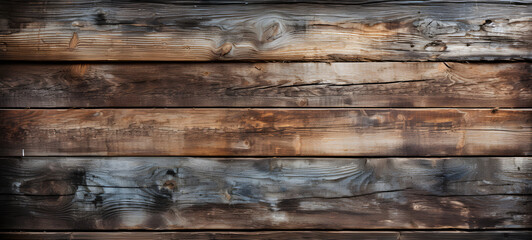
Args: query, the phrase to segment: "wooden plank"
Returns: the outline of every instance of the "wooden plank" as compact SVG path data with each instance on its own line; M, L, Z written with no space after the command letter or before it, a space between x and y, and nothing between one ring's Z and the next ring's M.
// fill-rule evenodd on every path
M146 239L192 239L196 240L229 239L256 239L260 240L283 239L289 239L293 240L304 239L327 239L350 240L354 239L363 240L399 240L438 239L460 239L483 240L528 240L532 233L529 231L494 231L478 232L442 231L422 231L410 232L388 231L292 231L269 231L247 232L243 231L233 232L219 232L213 231L211 232L71 232L56 232L52 233L48 232L14 232L0 233L1 239L56 239L72 240L75 239L83 240L102 239L123 240Z
M3 158L0 170L0 229L74 230L163 229L335 229L417 229L456 228L461 229L528 228L532 226L532 210L529 203L532 199L532 157L438 158L269 158L239 159L171 158L132 157L128 158L66 157L42 157L38 158Z
M400 240L424 240L428 239L453 240L466 239L489 240L497 240L502 239L507 240L511 239L520 240L524 240L528 239L532 236L532 232L528 231L524 231L520 232L516 231L475 232L456 232L451 231L447 232L400 232L401 236Z
M18 233L12 232L0 234L1 239L61 239L70 240L77 239L81 240L103 239L117 240L122 239L126 240L145 239L163 239L196 240L247 239L267 240L276 239L289 239L293 240L304 239L330 239L349 240L353 239L368 240L396 240L399 235L397 232L366 232L344 231L272 231L247 232L216 232L79 232L67 233L68 232L59 233L26 232Z
M0 111L0 156L72 156L249 156L462 156L473 155L526 156L532 153L531 109L523 109L363 109L215 109L204 108L196 109L21 109Z
M216 107L532 107L532 63L506 63L482 64L417 62L413 63L379 62L360 63L189 63L67 64L28 64L12 63L0 65L0 107L16 108L25 107Z
M64 232L0 232L0 238L2 239L13 240L22 240L22 239L26 240L30 239L37 240L68 240L75 239L72 237L72 233ZM108 237L113 237L114 233L109 233ZM131 234L126 233L122 236L126 236ZM100 235L100 237L102 233L95 233L96 235Z
M406 2L383 1L358 4L331 4L327 5L303 4L205 4L147 2L121 1L53 1L3 1L0 5L0 60L85 60L108 61L116 60L147 61L279 60L286 61L415 61L470 60L532 60L532 3L523 1L512 4L507 1L472 2L468 1Z
M213 3L220 4L246 5L249 4L292 4L296 3L317 4L331 4L354 5L362 5L382 3L391 3L401 5L418 5L421 3L427 4L442 3L468 3L471 1L465 0L333 0L335 1L327 0L218 0L214 1L194 0L164 0L165 3L196 5L213 5ZM503 5L512 4L530 4L530 0L482 0L481 3L499 4ZM129 0L121 0L126 2Z

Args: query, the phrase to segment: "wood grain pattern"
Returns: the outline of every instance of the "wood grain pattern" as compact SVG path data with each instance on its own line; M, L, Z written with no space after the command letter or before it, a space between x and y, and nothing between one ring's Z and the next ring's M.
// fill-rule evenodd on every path
M336 5L292 4L195 4L174 2L98 1L2 1L0 7L0 60L93 60L102 61L123 60L162 61L269 60L294 61L369 61L516 60L532 60L532 5L527 1L518 1L511 5L508 1L429 1L425 2L413 1L367 1Z
M247 158L230 159L129 157L125 158L68 157L62 158L42 157L38 158L3 158L0 170L0 229L80 230L157 229L374 229L384 228L411 229L457 228L470 229L505 228L530 228L532 224L532 209L530 205L532 198L532 157L438 158L355 158L351 159L325 158Z
M446 3L469 3L472 1L466 0L332 0L334 1L328 0L217 0L213 1L205 0L165 0L164 3L180 4L187 5L202 5L225 4L237 5L258 4L292 4L296 3L315 4L328 4L351 5L363 5L385 3L401 5L437 4ZM530 4L530 0L485 0L479 1L477 0L476 3L485 3L505 5L512 4ZM112 2L131 2L131 0L116 0ZM161 2L154 0L145 0L142 2Z
M308 239L365 240L425 240L430 238L444 240L456 239L457 240L469 239L474 240L528 240L532 232L528 231L500 231L478 232L444 231L419 231L413 232L391 231L304 231L287 231L237 232L216 232L211 231L207 232L14 232L0 233L0 238L5 239L38 239L71 240L76 239L83 240L102 239L121 240L152 239L209 240L236 239L255 239L260 240L283 239L297 240Z
M413 240L421 240L432 239L449 240L470 239L487 240L492 240L505 239L503 240L512 239L521 239L523 240L528 239L532 236L532 232L528 231L518 232L502 232L497 231L493 232L436 232L400 232L401 236L400 240L404 239Z
M0 64L0 107L16 108L31 107L200 107L532 107L532 63L511 63L479 64L418 62L411 63L374 62L370 63L184 63L162 63L68 64Z
M113 109L27 110L0 110L0 156L22 156L22 151L28 156L147 156L169 155L184 156L416 156L446 156L487 155L524 156L532 154L532 111L528 109L513 110L505 109L304 109L201 109Z

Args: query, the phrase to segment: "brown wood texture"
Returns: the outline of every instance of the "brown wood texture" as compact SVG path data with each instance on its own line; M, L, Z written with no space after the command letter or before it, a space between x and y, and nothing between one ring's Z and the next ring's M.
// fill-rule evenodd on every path
M532 6L529 1L520 1L513 5L507 1L421 1L393 1L347 4L197 4L153 1L53 1L1 1L0 6L0 60L49 60L72 61L84 60L111 61L115 60L168 61L258 60L263 61L409 61L476 60L532 60Z
M360 63L167 63L61 64L9 63L0 65L0 107L14 108L33 107L177 107L532 107L532 63L483 63L479 64L419 62L413 63L379 62Z
M349 240L357 239L360 240L417 240L436 239L445 240L449 239L494 240L528 240L532 234L530 231L500 231L478 232L444 231L421 231L413 232L391 231L366 231L362 232L358 231L275 231L241 232L222 232L211 231L207 232L12 232L0 233L0 238L5 239L37 239L42 240L46 239L65 240L80 239L78 240L101 239L123 240L146 239L183 239L200 240L245 239L272 240L270 239L289 239L293 240L306 239L326 239Z
M162 155L189 156L447 156L487 155L524 156L532 153L531 109L511 110L507 109L311 109L225 109L202 108L198 109L70 109L66 110L46 109L0 110L0 155L7 156L42 156L158 156Z
M425 229L450 228L465 229L528 228L532 227L532 209L530 205L532 198L532 157L426 158L210 158L135 157L113 158L89 157L41 157L37 158L2 158L0 172L0 229L79 230L157 229L304 229Z

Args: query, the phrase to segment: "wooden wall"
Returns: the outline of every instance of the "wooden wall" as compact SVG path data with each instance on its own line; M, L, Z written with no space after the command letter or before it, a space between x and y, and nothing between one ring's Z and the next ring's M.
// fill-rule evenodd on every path
M172 1L92 0L10 1L0 1L0 229L1 239L405 239L530 239L532 226L532 4L530 0L496 0L474 1L447 0L391 1L361 0L268 0Z

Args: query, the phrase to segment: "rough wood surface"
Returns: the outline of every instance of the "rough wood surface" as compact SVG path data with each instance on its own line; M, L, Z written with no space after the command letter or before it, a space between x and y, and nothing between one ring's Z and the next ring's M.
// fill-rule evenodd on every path
M317 4L330 4L353 5L357 5L380 4L385 3L401 5L411 5L443 3L469 3L473 1L469 0L214 0L216 1L208 0L164 0L164 3L180 4L187 5L202 5L225 4L239 5L256 4L292 4L296 3ZM485 3L506 5L511 4L531 4L530 0L475 0L475 3ZM129 2L132 0L115 0L112 2ZM145 0L142 2L161 2L154 0Z
M16 108L27 107L232 107L532 107L532 63L506 63L482 64L417 62L413 63L397 63L386 62L360 63L176 63L56 64L0 64L0 107Z
M424 1L367 1L350 4L197 4L173 2L99 1L54 1L1 1L0 6L0 60L103 60L185 61L241 60L354 61L382 60L403 61L482 60L532 60L532 4L528 1L519 1L512 4L508 1Z
M92 229L262 229L365 229L394 228L417 229L452 228L475 229L498 228L530 228L532 224L532 179L532 157L439 158L420 159L416 158L280 158L230 159L129 157L125 158L68 157L62 158L42 157L38 158L3 158L0 170L0 229L7 229L75 230Z
M207 232L12 232L0 233L0 238L5 239L39 239L70 240L77 239L81 240L104 239L120 240L149 239L173 239L210 240L235 239L256 239L260 240L283 239L297 240L304 239L309 239L362 240L416 240L437 239L442 240L453 239L490 240L528 240L532 234L530 231L500 231L478 232L442 231L419 231L413 232L391 231L316 231L287 231L229 232L222 232L211 231Z
M0 111L0 156L88 156L153 156L160 155L191 156L425 156L458 156L477 155L524 156L532 154L532 111L528 109L511 110L506 109L323 109L224 109L201 108L197 109L71 109L65 110L21 109Z
M512 239L519 240L517 239L523 240L530 239L532 235L532 232L528 231L518 232L508 232L510 231L502 232L497 231L495 232L453 232L400 232L401 237L397 240L425 240L429 239L450 240L470 239L485 240L508 240Z

